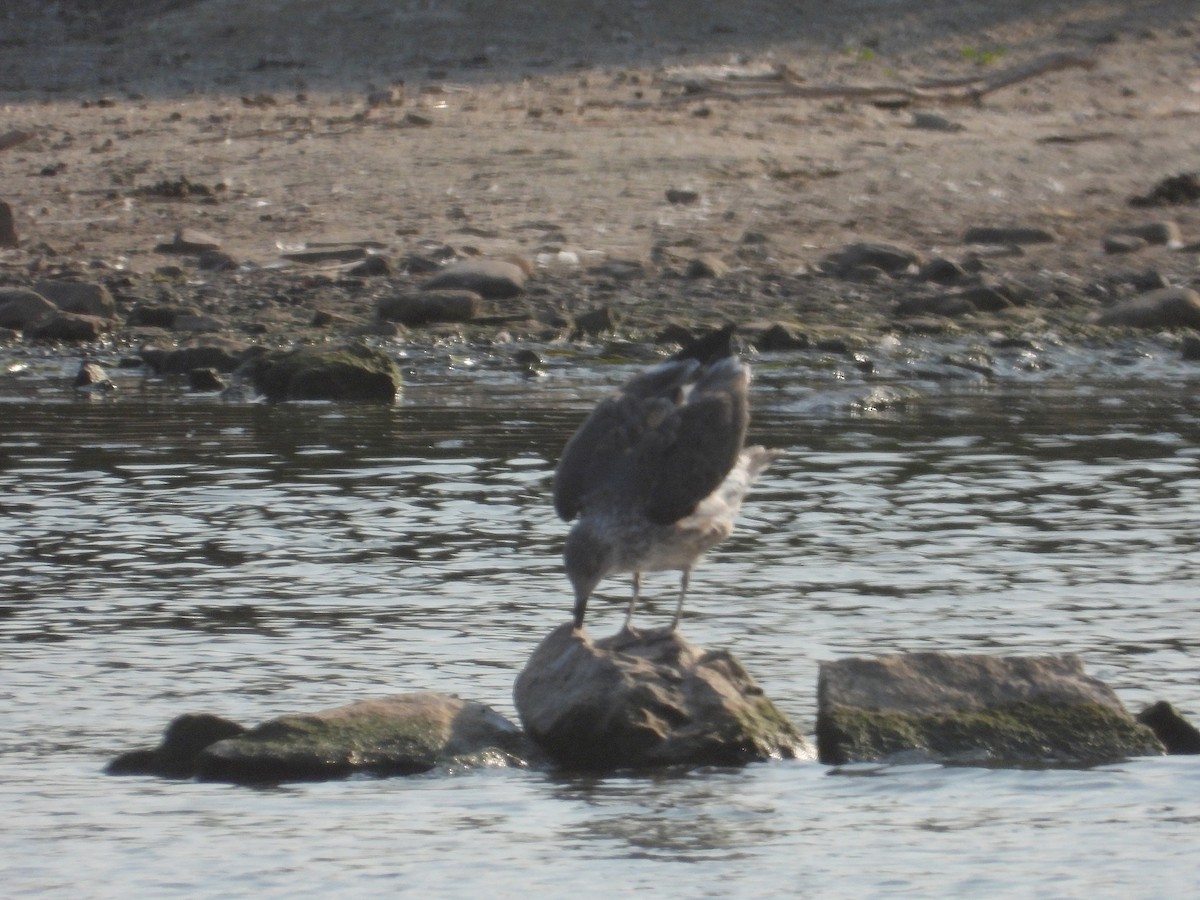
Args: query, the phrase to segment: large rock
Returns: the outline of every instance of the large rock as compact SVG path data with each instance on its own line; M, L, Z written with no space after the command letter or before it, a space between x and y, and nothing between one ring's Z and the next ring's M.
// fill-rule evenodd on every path
M517 296L523 292L528 274L527 269L517 263L487 259L468 259L451 263L422 285L422 290L463 290L473 292L487 299L504 299Z
M536 649L515 683L514 696L517 709L528 735L558 764L569 769L604 770L682 765L736 765L773 758L812 757L805 740L734 657L726 651L706 651L689 644L678 632L652 631L635 638L625 632L596 642L567 623L549 634Z
M1095 323L1104 326L1122 326L1136 328L1171 328L1188 327L1200 329L1200 294L1189 288L1178 287L1155 290L1104 310L1095 317Z
M991 765L1090 765L1143 755L1162 755L1163 747L1148 728L1135 722L1108 686L1084 673L1082 662L1077 656L1013 657L928 652L868 658L853 658L821 663L818 686L817 748L822 762L837 765L853 762L922 760Z
M337 348L308 347L263 355L249 364L250 372L255 388L273 402L314 400L352 401L392 403L401 385L401 373L393 360L384 351L359 345Z
M59 309L65 312L111 319L116 318L116 306L113 296L105 286L93 283L62 280L42 280L35 285L35 291L55 303Z
M196 757L196 772L202 779L240 783L277 783L286 781L335 779L357 774L384 776L416 774L440 767L526 765L533 749L518 727L488 707L442 693L426 692L395 695L308 714L287 715L264 723L244 733L207 746Z

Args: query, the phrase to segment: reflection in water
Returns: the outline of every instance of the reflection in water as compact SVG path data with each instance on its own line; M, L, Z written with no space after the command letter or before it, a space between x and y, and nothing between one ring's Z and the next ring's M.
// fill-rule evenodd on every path
M1146 896L1144 872L1156 872L1155 894L1191 885L1191 826L1177 802L1200 787L1188 759L1145 761L1088 772L1001 772L912 767L834 778L820 765L778 764L647 777L564 778L518 771L298 786L267 792L96 776L109 755L152 738L175 713L210 709L247 722L396 691L437 688L490 703L511 716L511 683L537 639L569 616L571 599L559 556L565 528L549 507L550 471L563 442L602 388L486 382L411 389L397 408L239 405L145 398L108 403L0 403L0 695L6 727L0 734L0 808L21 809L23 828L0 839L0 874L16 893L79 893L78 875L58 873L46 858L72 858L93 884L156 895L395 893L398 888L458 896L471 884L499 892L609 894L616 884L669 896L724 896L808 888L822 896L964 893ZM1200 428L1190 383L946 385L876 414L848 401L865 386L797 379L763 364L752 439L788 451L757 487L732 538L707 558L681 627L694 642L731 647L784 709L805 726L813 722L817 659L925 648L1004 653L1076 652L1132 706L1165 697L1198 718L1196 607ZM591 630L617 629L626 599L617 583L594 598ZM670 573L646 578L645 616L670 617L676 588Z

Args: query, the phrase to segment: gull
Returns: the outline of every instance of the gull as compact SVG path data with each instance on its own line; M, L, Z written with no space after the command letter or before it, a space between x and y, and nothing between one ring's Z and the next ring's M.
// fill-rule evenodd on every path
M564 521L576 520L565 541L564 563L575 593L574 627L581 630L589 598L604 577L631 572L633 591L622 631L631 632L643 572L681 570L681 583L671 632L678 627L692 569L708 550L729 536L742 501L751 484L780 452L759 446L743 447L749 420L750 367L736 357L731 345L734 326L728 325L694 341L670 359L639 374L599 404L566 444L553 478L554 509Z

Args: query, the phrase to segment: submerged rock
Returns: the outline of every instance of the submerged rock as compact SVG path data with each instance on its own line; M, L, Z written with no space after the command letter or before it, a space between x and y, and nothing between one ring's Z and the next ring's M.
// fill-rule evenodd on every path
M352 345L337 349L305 347L289 351L269 353L248 363L255 388L273 402L313 400L350 401L392 403L401 385L401 373L392 358L382 351L361 345Z
M822 662L818 685L818 749L821 762L838 765L854 762L919 760L992 765L1092 765L1140 755L1161 755L1164 749L1151 731L1133 719L1108 686L1084 673L1081 659L1073 655L1007 658L973 654L955 655L932 652Z
M202 779L240 783L271 783L336 779L355 774L382 776L418 774L440 766L466 766L527 765L533 750L518 727L486 706L442 693L422 692L388 696L312 713L275 718L239 735L208 745L197 755L197 773Z
M171 778L192 778L198 773L197 759L200 752L210 744L244 733L245 727L212 713L178 715L166 728L161 742L157 748L131 751L119 755L106 767L105 773L115 775L152 775Z
M689 644L678 632L656 631L633 635L624 632L596 642L568 622L548 635L536 649L515 683L514 698L522 722L529 736L560 766L581 770L605 770L683 765L737 765L774 758L811 758L811 751L801 734L776 707L736 659L726 651L706 651Z

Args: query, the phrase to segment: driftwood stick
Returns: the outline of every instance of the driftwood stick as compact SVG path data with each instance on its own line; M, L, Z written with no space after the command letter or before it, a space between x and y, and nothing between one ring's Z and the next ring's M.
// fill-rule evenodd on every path
M1052 72L1070 68L1093 69L1097 62L1094 55L1068 52L1056 52L990 74L956 78L923 80L912 85L807 85L785 65L779 68L782 84L766 78L713 81L690 79L680 85L685 89L685 94L663 98L662 104L675 105L701 99L747 100L792 97L806 99L840 99L865 102L894 101L972 102L1000 89ZM743 86L757 88L746 91Z

